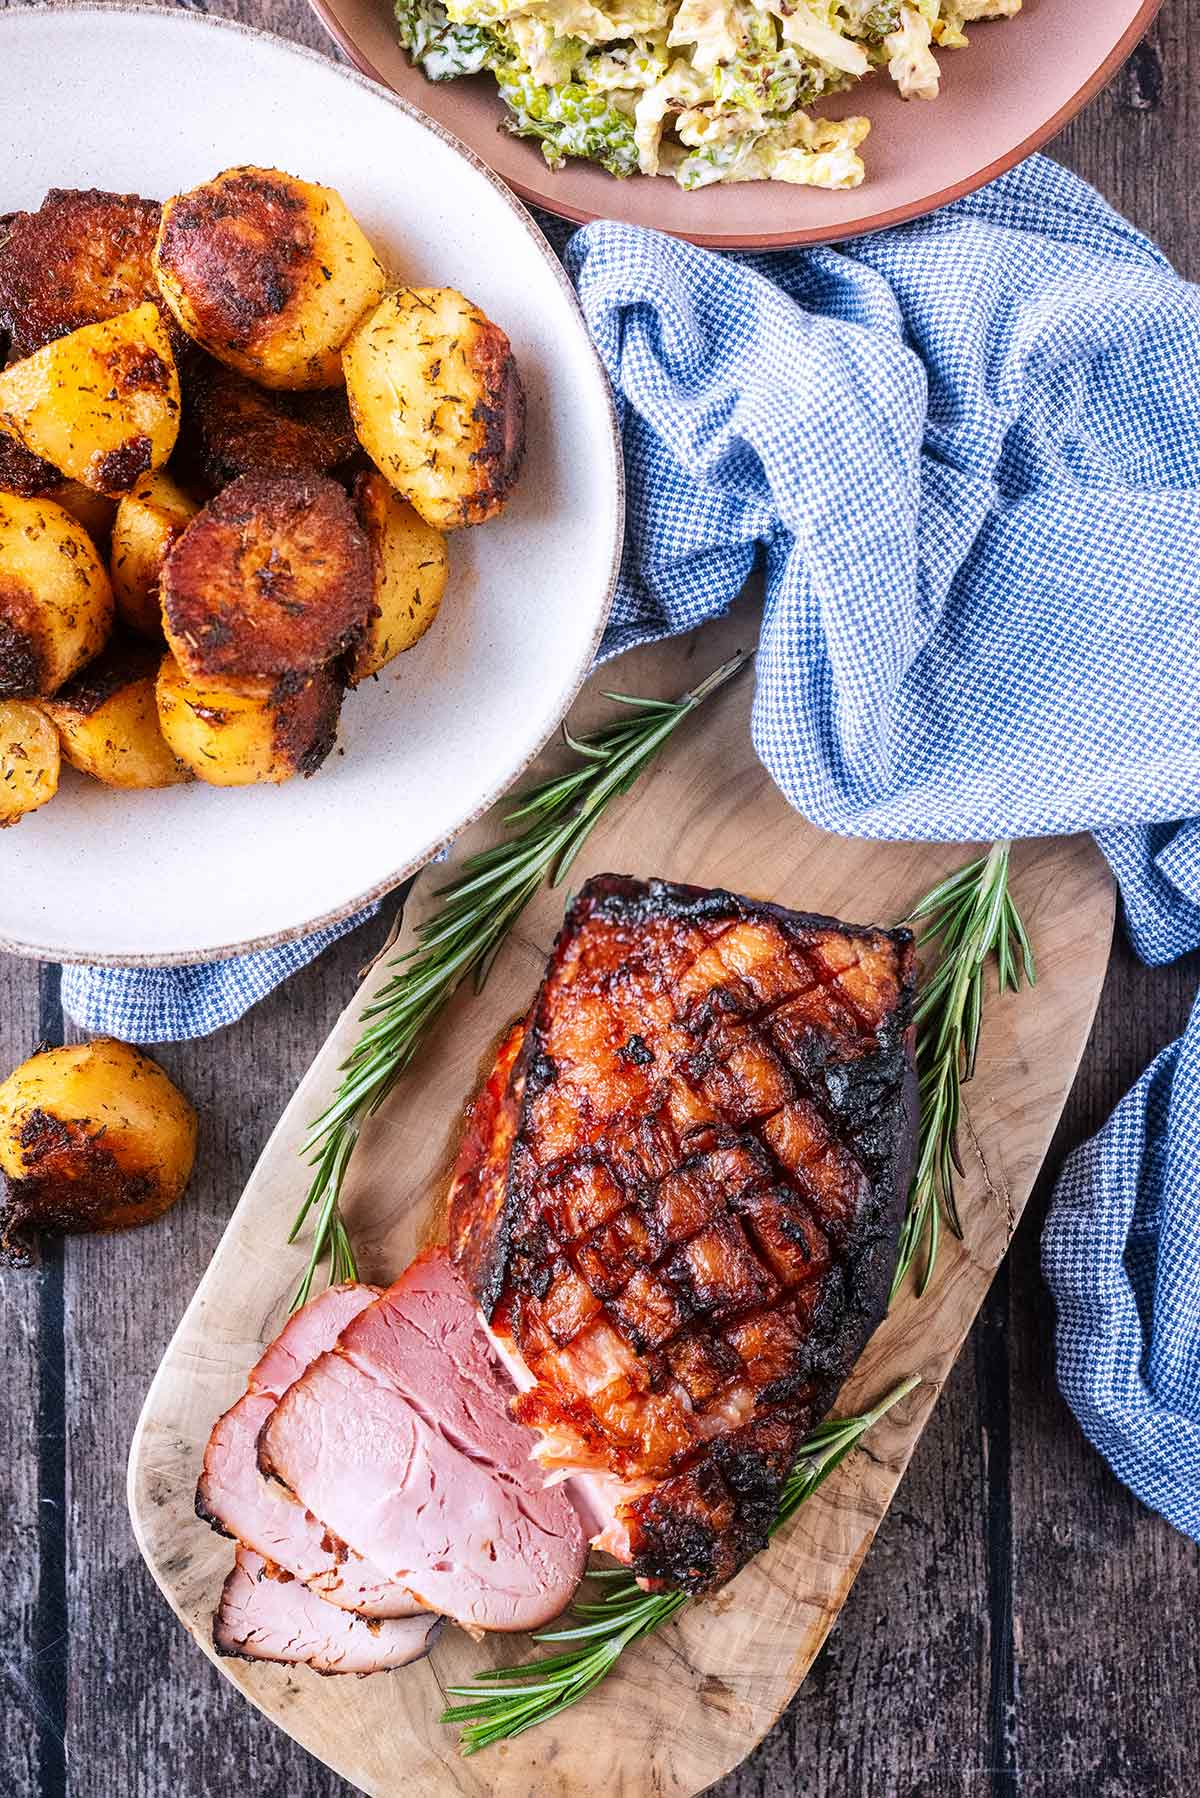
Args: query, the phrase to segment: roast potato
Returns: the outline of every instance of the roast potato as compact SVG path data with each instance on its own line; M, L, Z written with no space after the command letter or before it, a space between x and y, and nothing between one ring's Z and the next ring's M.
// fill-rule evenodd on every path
M17 356L27 356L55 339L159 297L151 263L161 212L158 202L94 190L51 190L37 211L14 214L0 248L0 316L11 333Z
M507 335L461 294L448 288L403 288L391 293L354 333L345 349L343 363L351 411L360 441L377 467L428 523L444 530L478 523L498 513L516 478L524 449L525 405L523 388Z
M117 500L88 488L74 480L63 480L47 495L81 525L102 554L107 555L117 510Z
M155 687L161 653L146 643L114 639L105 651L53 697L43 702L43 710L59 731L64 758L75 768L109 786L122 789L143 790L178 784L191 780L191 771L171 752L160 730Z
M14 493L23 497L34 497L53 494L53 490L62 484L62 477L53 466L33 455L12 437L0 431L0 491Z
M0 493L0 697L31 697L53 693L103 647L112 627L113 601L109 577L89 536L72 517L52 501Z
M363 636L347 658L348 684L355 686L415 644L434 621L447 580L447 550L443 534L424 522L394 491L382 475L373 470L360 476L354 488L355 506L370 546L373 576L372 612Z
M161 592L166 639L181 667L193 675L227 683L310 673L352 647L365 627L371 600L371 561L366 539L344 489L327 477L278 477L247 475L229 485L197 515L173 547L163 568Z
M297 475L330 472L360 453L343 388L297 393L264 390L211 358L200 357L185 382L185 416L180 448L208 488L215 492L243 474Z
M180 387L172 349L158 307L150 302L55 340L0 373L0 429L64 474L101 493L116 495L129 490L145 473L164 464L174 446L179 427Z
M88 1043L40 1050L0 1085L0 1169L7 1178L8 1197L0 1224L0 1260L15 1265L30 1259L30 1239L41 1232L60 1234L115 1229L151 1221L175 1203L186 1187L194 1161L197 1121L194 1109L157 1064L137 1050L108 1037Z
M157 682L157 700L161 730L171 750L202 781L219 787L281 782L298 773L308 776L316 772L334 745L342 694L341 683L328 668L306 676L238 683L236 690L205 677L193 678L169 654L161 665Z
M151 640L161 640L163 632L160 581L166 555L200 508L165 471L160 470L144 478L118 502L112 531L110 571L118 617L129 627Z
M57 791L60 767L60 750L57 732L38 706L23 700L0 700L0 829L15 824L24 816L47 802Z
M302 389L337 386L341 380L339 352L356 323L383 295L387 281L368 241L337 193L275 170L245 167L225 171L210 182L166 202L153 261L160 291L185 332L221 361L267 388Z

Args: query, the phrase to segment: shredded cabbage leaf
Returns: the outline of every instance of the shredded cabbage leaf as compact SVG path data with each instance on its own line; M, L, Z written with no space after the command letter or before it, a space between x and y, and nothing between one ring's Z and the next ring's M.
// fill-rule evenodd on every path
M771 180L834 189L859 186L866 172L860 150L870 128L867 118L815 118L807 109L876 71L891 79L907 100L935 99L941 79L937 53L967 44L966 27L978 20L1012 17L1023 0L395 0L400 40L413 61L434 81L491 72L508 110L506 130L538 140L548 165L557 168L570 156L595 161L615 176L667 174L687 190L717 182Z

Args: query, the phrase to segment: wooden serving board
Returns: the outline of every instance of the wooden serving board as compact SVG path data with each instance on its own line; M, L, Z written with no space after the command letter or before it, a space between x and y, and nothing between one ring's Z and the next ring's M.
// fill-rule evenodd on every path
M933 1285L922 1302L906 1291L876 1334L839 1398L838 1410L858 1411L910 1371L925 1382L884 1419L762 1556L711 1602L687 1607L680 1619L630 1651L597 1693L550 1724L463 1761L453 1731L437 1722L446 1685L465 1681L490 1660L528 1658L527 1638L494 1638L480 1646L450 1627L427 1662L363 1681L215 1658L208 1629L232 1547L195 1519L192 1500L204 1443L215 1417L242 1392L246 1371L281 1322L307 1256L285 1240L306 1180L297 1152L307 1124L325 1104L362 1007L388 976L383 960L368 975L274 1131L151 1387L130 1454L129 1500L137 1542L165 1596L202 1648L255 1705L371 1798L462 1793L520 1798L697 1794L736 1765L770 1729L802 1680L841 1607L1020 1216L1075 1074L1102 984L1114 921L1112 882L1088 838L1027 843L1014 853L1014 888L1039 958L1037 988L989 1003L977 1078L966 1090L962 1243L947 1236ZM600 825L570 878L607 870L721 886L857 921L891 922L971 852L962 846L892 845L834 838L809 826L788 807L753 754L748 728L753 679L746 673L685 724L650 774ZM563 891L535 899L499 957L482 996L459 994L418 1061L365 1134L354 1161L345 1210L365 1278L387 1282L435 1231L464 1108L501 1030L528 1003L565 905ZM690 686L757 630L752 608L689 638L634 653L592 679L571 719L580 730L611 714L603 688L667 695ZM401 947L444 874L439 867L421 877L408 908ZM496 836L495 814L469 831L456 856Z

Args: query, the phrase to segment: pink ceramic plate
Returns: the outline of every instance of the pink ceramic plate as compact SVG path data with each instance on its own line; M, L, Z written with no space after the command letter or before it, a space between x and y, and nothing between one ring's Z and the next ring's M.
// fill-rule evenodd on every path
M1162 0L1026 0L1023 12L1012 20L971 26L969 49L942 54L943 90L936 103L903 102L889 80L871 79L822 109L832 116L861 111L873 120L864 152L868 178L853 192L824 192L766 182L685 192L667 178L614 179L595 166L575 161L557 173L548 169L537 145L500 131L503 108L493 83L485 77L433 85L410 65L395 36L390 0L311 0L320 18L357 66L445 125L495 169L526 200L571 219L613 218L658 228L716 248L771 247L849 237L922 215L985 184L1046 142L1105 84L1147 29Z

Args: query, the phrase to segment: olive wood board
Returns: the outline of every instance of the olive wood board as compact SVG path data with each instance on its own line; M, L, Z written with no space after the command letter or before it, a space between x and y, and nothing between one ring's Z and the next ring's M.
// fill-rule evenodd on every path
M934 1279L922 1301L906 1288L875 1335L839 1397L837 1411L859 1411L910 1372L924 1382L881 1422L760 1557L712 1601L688 1606L678 1619L628 1651L614 1673L580 1705L540 1727L465 1760L440 1716L444 1690L490 1663L529 1658L527 1637L492 1637L479 1644L448 1626L428 1660L362 1680L216 1657L210 1620L233 1549L194 1517L193 1496L204 1444L214 1419L242 1392L247 1370L283 1321L307 1254L285 1240L306 1180L298 1151L307 1125L328 1099L363 1006L388 976L386 953L368 973L272 1134L151 1386L130 1453L129 1501L137 1543L170 1604L204 1651L261 1711L371 1798L440 1794L689 1798L725 1775L760 1742L793 1696L837 1616L1020 1217L1072 1083L1102 985L1113 929L1113 884L1090 838L1028 842L1014 851L1012 884L1039 960L1035 989L988 999L976 1079L965 1089L960 1207L965 1237L945 1236ZM972 851L965 845L891 844L829 836L790 809L753 753L749 725L753 680L746 671L682 726L647 776L603 818L568 880L607 870L719 886L860 922L892 922ZM439 1229L446 1184L465 1108L503 1028L528 1005L566 902L565 888L534 899L498 957L482 994L461 990L357 1147L344 1207L364 1278L387 1283ZM689 687L756 631L755 612L745 606L691 636L633 652L593 676L570 717L577 732L612 714L604 689L666 696ZM447 871L440 865L419 877L397 942L402 949ZM448 864L497 836L495 811L462 837ZM543 765L559 765L563 749L543 751Z

